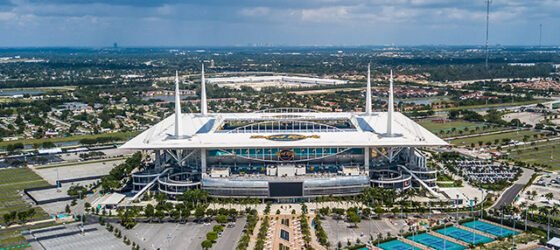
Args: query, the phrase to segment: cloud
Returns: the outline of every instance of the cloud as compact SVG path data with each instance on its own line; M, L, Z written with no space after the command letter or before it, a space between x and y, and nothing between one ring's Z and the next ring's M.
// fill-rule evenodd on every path
M253 7L249 8L242 8L239 12L241 15L251 17L257 17L264 16L270 13L270 8L264 7Z
M124 44L149 45L188 45L197 44L218 45L245 44L255 42L267 42L275 44L370 44L398 43L405 44L430 43L441 44L478 43L484 26L486 10L484 1L460 0L247 0L193 0L189 1L173 0L146 1L132 0L0 0L0 32L15 34L0 41L0 45L30 44L35 46L48 42L57 45L71 41L77 45L88 45L122 39ZM530 36L539 23L543 23L545 30L557 30L560 17L557 13L560 4L559 0L493 0L491 8L491 24L493 41L497 43L514 44L529 43L521 38ZM550 32L546 39L551 43L560 43L560 35ZM42 38L48 35L54 38L47 40ZM74 37L78 31L81 37Z

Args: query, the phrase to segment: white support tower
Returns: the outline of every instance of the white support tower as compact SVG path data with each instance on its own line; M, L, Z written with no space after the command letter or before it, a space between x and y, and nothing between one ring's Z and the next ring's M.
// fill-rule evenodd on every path
M181 109L181 102L180 104L181 99L180 97L179 82L178 71L176 71L175 86L175 137L178 138L182 138Z
M204 64L202 64L201 79L201 113L204 117L205 116L207 115L207 99L206 94L205 79Z
M387 123L387 134L388 136L392 136L393 135L392 131L393 119L394 106L393 91L393 73L391 69L390 74L390 84L389 89L388 104Z
M372 111L372 105L371 86L371 78L370 73L371 75L370 68L370 64L368 64L367 80L366 97L366 105L365 110L367 115L371 115Z

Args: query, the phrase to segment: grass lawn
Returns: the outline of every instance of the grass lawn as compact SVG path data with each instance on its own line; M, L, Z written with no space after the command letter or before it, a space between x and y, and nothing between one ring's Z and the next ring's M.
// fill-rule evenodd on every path
M498 141L498 145L502 144L502 139L509 139L519 141L523 141L524 136L528 136L528 141L536 140L533 135L544 134L543 132L534 131L528 130L524 130L522 131L510 132L488 135L477 136L473 137L456 139L451 141L451 143L457 146L470 146L472 142L478 147L480 141L482 141L484 146L487 142L491 142L494 146L497 139Z
M450 176L440 173L437 176L437 181L445 182L454 181Z
M30 208L30 205L25 202L20 195L23 189L29 188L49 186L47 182L28 168L16 168L14 169L0 169L0 219L3 214L13 211L22 211ZM40 208L36 206L36 214L33 219L44 219L49 216Z
M443 188L448 188L463 187L463 185L456 185L456 183L452 182L437 182L438 187Z
M479 124L462 120L455 120L447 122L441 123L436 122L432 121L435 119L423 119L418 121L418 123L427 129L433 132L438 132L441 130L450 130L454 128L458 129L468 127L475 127Z
M488 108L492 108L492 107L496 108L509 107L525 105L540 103L544 102L542 101L548 101L545 99L537 99L535 100L518 102L510 103L512 102L506 103L486 104L477 105L465 106L461 106L449 108L438 109L434 109L434 111L447 111L456 110L467 109Z
M494 127L493 125L489 124L480 123L472 122L461 120L454 120L447 122L442 123L434 122L433 119L424 119L417 121L419 124L437 135L444 137L448 137L462 135L467 135L471 132L466 132L461 134L459 131L463 131L466 129L479 133L496 131L503 128ZM483 128L486 124L487 128ZM476 129L478 126L478 130Z
M533 146L529 145L523 145L511 148L510 154L510 158L532 164L536 163L540 164L544 164L548 165L553 168L549 170L560 170L560 140L555 140L553 141L537 143Z
M47 138L37 139L24 139L12 141L4 141L0 142L0 147L5 147L10 144L19 143L23 143L24 145L41 144L44 142L49 141L54 143L61 142L78 141L82 139L93 139L106 136L117 137L124 141L125 141L137 135L140 132L117 132L115 133L98 134L92 135L78 135L66 137Z

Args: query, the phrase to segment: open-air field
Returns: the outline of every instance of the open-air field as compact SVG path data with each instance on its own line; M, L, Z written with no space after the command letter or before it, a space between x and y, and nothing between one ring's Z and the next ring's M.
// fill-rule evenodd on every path
M527 144L511 148L510 158L524 162L532 164L536 163L541 164L545 164L551 166L552 170L560 170L560 140L552 140L552 141L537 143L534 145Z
M418 121L417 121L420 125L424 127L430 131L440 136L445 137L455 136L462 135L467 135L471 133L470 131L473 131L473 133L480 133L491 132L496 131L503 128L495 127L492 125L488 124L472 122L461 120L456 120L441 122L439 122L434 119L423 119Z
M29 188L49 186L49 184L31 170L27 168L18 168L16 169L0 169L0 216L11 211L22 211L30 208L30 205L25 202L20 195L23 189ZM37 207L34 219L38 219L47 217L47 215L44 211Z
M487 145L485 144L490 143L493 145L499 145L505 140L509 139L513 141L517 141L521 142L525 141L528 142L544 138L544 135L546 135L546 132L542 132L530 130L520 130L522 131L509 132L501 133L486 135L477 136L452 140L451 143L457 146L470 146L471 144L475 144L475 146L479 146L481 141L483 145Z

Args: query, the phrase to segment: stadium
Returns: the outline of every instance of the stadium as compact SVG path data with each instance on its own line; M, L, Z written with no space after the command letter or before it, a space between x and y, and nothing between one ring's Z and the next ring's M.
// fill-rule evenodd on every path
M133 174L133 191L136 199L147 190L155 190L167 194L170 199L175 199L188 189L201 189L207 191L210 196L239 198L250 197L286 202L312 199L319 196L345 196L358 195L367 187L371 186L401 190L412 188L423 188L435 195L436 172L426 166L428 156L421 148L448 146L447 143L402 114L393 110L393 79L391 75L387 112L373 112L369 67L365 106L365 112L318 112L311 110L295 108L279 108L250 113L208 113L204 69L202 68L200 113L182 114L181 107L178 75L176 76L175 113L150 128L120 147L124 149L141 150L148 156L141 170Z
M233 77L224 77L207 79L205 83L217 85L219 87L226 87L236 89L241 89L241 87L249 87L259 91L263 88L268 87L278 87L282 88L299 87L308 87L332 85L340 85L349 83L345 80L325 79L297 76L271 75L273 76L255 76Z

